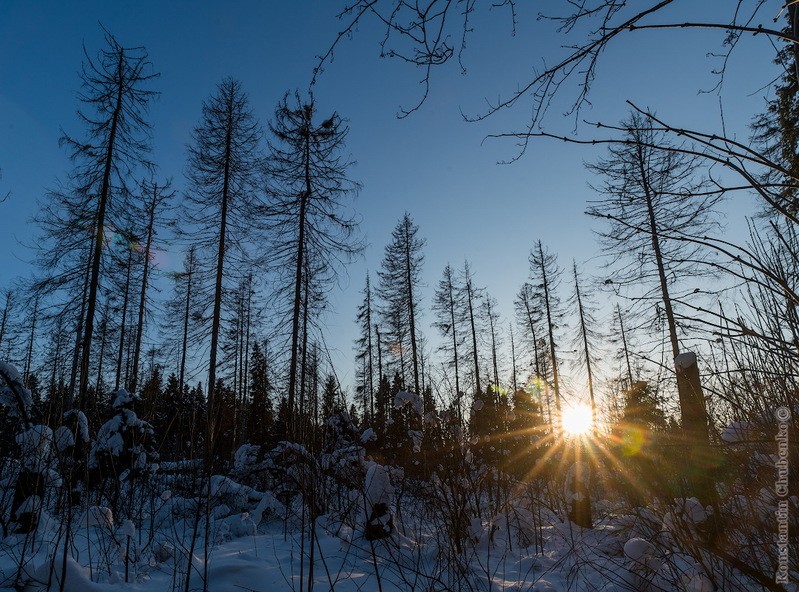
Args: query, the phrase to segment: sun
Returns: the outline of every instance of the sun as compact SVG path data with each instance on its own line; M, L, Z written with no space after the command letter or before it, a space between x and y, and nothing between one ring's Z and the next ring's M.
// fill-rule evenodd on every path
M565 409L562 413L562 426L564 431L567 435L578 436L587 434L593 428L592 413L590 407L580 403L579 405Z

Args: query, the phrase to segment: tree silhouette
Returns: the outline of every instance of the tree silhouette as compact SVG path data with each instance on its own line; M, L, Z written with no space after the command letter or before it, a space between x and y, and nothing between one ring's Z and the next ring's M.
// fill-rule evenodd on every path
M270 191L272 197L270 225L274 238L272 263L281 273L290 273L292 277L283 283L280 293L288 304L291 326L288 386L288 405L292 418L297 406L297 382L300 365L300 340L307 342L307 328L311 316L318 316L325 304L327 290L336 280L342 266L361 250L362 246L357 237L358 225L354 214L346 213L346 202L357 194L360 186L347 176L353 163L342 154L348 131L345 120L336 113L318 123L316 105L312 98L304 102L296 92L292 101L287 93L276 109L273 121L268 125L272 136L269 142L270 155L268 163Z
M418 237L418 227L407 212L392 231L392 240L385 248L381 269L378 273L380 280L378 293L383 301L383 312L393 333L391 338L398 346L400 358L402 356L404 343L407 339L410 351L415 393L421 397L421 388L419 368L419 343L417 333L417 316L419 312L419 302L418 289L420 285L421 268L424 260L422 250L425 244L424 239ZM409 328L407 338L404 332L405 327Z
M228 284L241 269L241 264L249 257L252 244L247 242L258 228L262 207L258 194L257 182L263 165L260 149L261 130L250 108L248 98L239 82L227 77L217 86L216 93L203 104L201 120L192 132L193 142L190 146L187 173L190 189L186 195L186 226L181 230L197 247L199 259L203 264L204 279L212 281L213 306L211 321L208 386L209 411L213 410L223 301L223 296ZM213 264L203 263L206 256L213 259Z

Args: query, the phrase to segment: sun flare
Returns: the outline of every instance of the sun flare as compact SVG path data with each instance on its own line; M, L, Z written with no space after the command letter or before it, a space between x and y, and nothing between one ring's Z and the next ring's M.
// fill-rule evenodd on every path
M562 414L562 425L563 429L567 435L577 436L586 434L591 430L593 425L591 408L586 405L581 404L574 407L565 409Z

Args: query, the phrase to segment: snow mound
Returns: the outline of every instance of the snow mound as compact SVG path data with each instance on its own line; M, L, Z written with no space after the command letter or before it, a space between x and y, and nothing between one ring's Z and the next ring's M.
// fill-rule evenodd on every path
M632 538L625 543L624 548L624 553L626 557L635 562L642 562L657 555L656 548L651 543L644 539L640 538Z
M408 437L412 440L413 450L415 453L419 453L421 449L421 445L423 437L423 432L416 430L408 430Z
M258 455L260 451L260 446L252 444L244 444L238 448L234 456L234 470L237 472L243 472L245 471L257 462Z
M75 444L75 437L71 430L65 426L61 426L56 429L54 437L56 447L59 452L62 452L69 448L73 447Z
M684 370L696 364L696 354L693 352L685 352L677 355L674 359L674 364L677 369Z
M424 407L422 399L416 394L405 391L400 391L395 395L394 402L394 409L400 409L406 405L410 405L419 416L423 415Z
M99 506L91 506L85 514L81 517L79 524L83 527L99 527L112 528L114 524L113 512L110 508Z
M694 524L699 524L705 521L708 516L708 512L696 498L693 497L685 499L679 498L675 500L676 504L676 511L682 515L686 520Z
M112 406L115 409L128 406L137 400L139 400L139 396L133 393L130 393L124 389L120 389L114 393L115 397Z
M31 392L23 386L22 378L17 369L11 364L4 362L0 362L0 373L6 380L0 380L0 405L10 407L12 415L16 415L21 410L26 416L33 403Z
M683 574L680 579L680 590L683 592L715 592L715 587L709 578L704 573L689 573L687 574Z
M30 428L16 435L16 442L20 449L20 454L23 466L27 470L38 473L43 473L47 467L50 456L51 447L53 440L53 433L52 429L44 425L35 425Z
M721 435L721 439L725 442L729 443L733 443L749 441L757 439L758 435L758 431L755 425L749 422L737 421L739 422L734 422L725 428Z

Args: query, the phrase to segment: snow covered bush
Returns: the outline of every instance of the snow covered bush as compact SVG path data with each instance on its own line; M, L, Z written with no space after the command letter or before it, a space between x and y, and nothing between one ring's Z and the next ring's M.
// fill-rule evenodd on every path
M116 392L112 406L116 411L115 415L100 427L97 437L90 450L88 464L93 485L99 488L100 497L106 497L112 508L120 510L120 496L123 489L128 492L126 508L127 515L132 515L134 503L133 491L137 485L146 481L158 468L156 462L158 455L154 448L154 431L149 423L139 418L133 409L137 396L124 390Z

